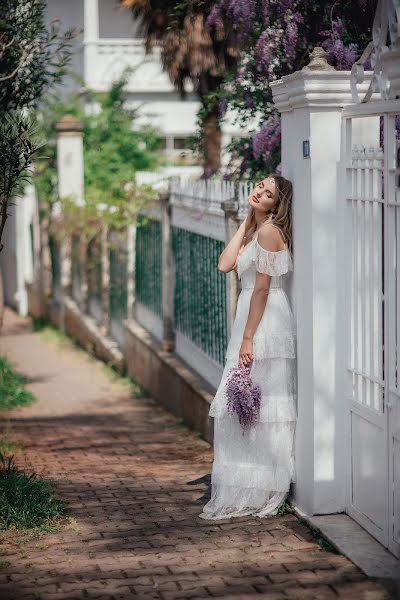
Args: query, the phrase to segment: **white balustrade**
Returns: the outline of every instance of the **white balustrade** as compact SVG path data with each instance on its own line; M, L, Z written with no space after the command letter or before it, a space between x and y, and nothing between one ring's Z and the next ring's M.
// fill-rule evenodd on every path
M217 180L184 180L177 178L172 178L171 185L172 225L192 232L219 240L225 241L225 215L221 206L222 202L235 200L235 187L233 182Z

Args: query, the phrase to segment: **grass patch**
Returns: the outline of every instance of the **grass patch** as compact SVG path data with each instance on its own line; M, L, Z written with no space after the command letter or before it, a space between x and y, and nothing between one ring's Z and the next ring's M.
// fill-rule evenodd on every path
M148 392L141 387L135 380L128 376L122 375L116 371L112 364L104 364L104 370L107 375L111 380L121 384L126 387L134 398L150 398L151 396Z
M0 455L7 456L15 454L21 451L22 450L22 446L16 442L15 442L8 437L8 436L5 435L0 437Z
M43 531L54 531L55 519L66 516L65 503L55 497L54 484L50 481L41 479L34 473L29 474L15 467L14 457L6 457L0 454L0 530L15 529L23 530L36 529Z
M0 357L0 410L9 410L21 406L25 406L30 404L36 400L35 396L30 392L25 389L25 378L14 372L8 360L4 357Z
M38 332L43 336L43 338L58 345L68 346L69 348L78 349L78 347L70 337L47 321L40 319L32 319L32 327L33 331Z
M34 317L31 317L31 322L32 330L35 332L41 331L48 326L48 322L44 319Z

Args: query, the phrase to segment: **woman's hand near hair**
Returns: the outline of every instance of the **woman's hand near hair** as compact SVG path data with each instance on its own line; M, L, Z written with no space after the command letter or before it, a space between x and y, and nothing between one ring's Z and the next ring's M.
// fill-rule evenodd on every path
M253 225L253 210L250 206L245 220L241 224L236 232L219 257L218 267L219 271L227 273L233 270L237 266L238 255L244 239L252 227Z

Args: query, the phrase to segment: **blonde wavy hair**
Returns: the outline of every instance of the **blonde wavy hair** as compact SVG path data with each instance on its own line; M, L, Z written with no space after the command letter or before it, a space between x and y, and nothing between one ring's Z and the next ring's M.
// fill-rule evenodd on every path
M282 176L275 173L267 175L267 178L272 177L275 181L276 186L278 193L278 202L271 212L266 216L266 220L270 220L270 222L279 227L284 236L291 255L293 258L292 226L292 210L293 188L292 183ZM255 220L252 229L255 230Z

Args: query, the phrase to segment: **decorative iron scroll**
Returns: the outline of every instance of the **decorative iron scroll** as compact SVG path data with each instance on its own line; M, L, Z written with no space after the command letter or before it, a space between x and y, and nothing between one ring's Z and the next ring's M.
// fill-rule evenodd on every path
M353 101L357 103L369 101L374 92L378 92L383 100L389 100L400 97L400 0L378 0L377 6L372 29L372 40L368 45L359 59L353 65L351 71L351 87ZM359 97L356 84L364 82L364 66L369 57L374 72L368 89L363 98Z

